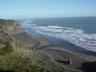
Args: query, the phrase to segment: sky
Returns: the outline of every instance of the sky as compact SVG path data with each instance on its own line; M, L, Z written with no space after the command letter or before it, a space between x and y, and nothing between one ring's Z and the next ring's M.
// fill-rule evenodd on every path
M79 17L86 16L96 16L96 0L0 0L0 18L29 18L27 17L34 18L38 18L53 17L77 17L81 16Z

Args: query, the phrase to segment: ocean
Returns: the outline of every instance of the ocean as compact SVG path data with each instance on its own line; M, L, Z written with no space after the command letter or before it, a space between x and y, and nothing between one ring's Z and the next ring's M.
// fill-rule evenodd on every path
M41 35L39 36L43 37L47 39L55 45L63 47L69 50L77 51L90 54L96 54L96 17L64 17L60 18L46 18L30 19L26 19L21 21L21 25L24 30L28 32L36 35Z

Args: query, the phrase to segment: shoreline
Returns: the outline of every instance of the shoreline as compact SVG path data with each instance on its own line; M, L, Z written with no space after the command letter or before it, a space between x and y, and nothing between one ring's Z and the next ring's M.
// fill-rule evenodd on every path
M84 54L89 55L96 56L96 52L89 50L87 50L81 47L69 42L68 41L57 38L53 37L47 37L47 41L48 40L52 43L54 44L52 45L58 46L65 49L75 52L83 53Z
M80 46L74 44L66 40L55 37L51 36L43 35L38 32L35 31L37 30L33 29L35 28L31 29L31 24L29 28L23 27L22 24L23 26L22 22L21 25L22 29L26 31L31 35L39 36L40 37L45 39L46 40L47 40L52 44L56 46L57 46L67 49L71 51L73 51L86 54L87 55L91 55L96 56L96 52L95 52L91 50L87 50L88 47L84 48ZM25 25L26 27L26 24Z
M58 47L58 49L68 50L69 52L75 52L75 53L85 54L85 55L89 55L89 56L96 56L96 52L93 52L93 51L89 51L79 46L77 46L67 41L57 38L50 36L41 35L42 34L34 33L35 32L32 33L25 30L24 30L25 29L20 26L20 28L19 28L20 30L19 31L17 30L16 33L18 34L18 33L22 33L23 32L23 35L21 34L21 37L23 37L24 35L28 35L30 38L29 39L33 39L33 42L32 42L33 44L35 43L33 43L35 41L37 40L38 42L40 41L41 42L44 43L43 41L45 41L46 42L46 44L43 44L41 46L39 46L41 44L39 43L39 45L38 45L40 48L44 48L43 45L49 45L50 44L51 46ZM31 48L31 45L30 45L30 48ZM40 40L40 39L42 39ZM24 32L25 32L25 33ZM19 38L20 39L20 38ZM39 41L38 41L39 40ZM34 45L33 46L34 46Z
M46 40L51 44L55 46L60 47L62 49L64 49L74 52L85 54L85 55L96 56L96 52L95 52L88 50L85 49L81 47L71 43L65 40L62 40L62 39L50 36L40 35L42 34L34 33L33 34L30 32L28 32L31 36L34 35L38 37L40 37Z

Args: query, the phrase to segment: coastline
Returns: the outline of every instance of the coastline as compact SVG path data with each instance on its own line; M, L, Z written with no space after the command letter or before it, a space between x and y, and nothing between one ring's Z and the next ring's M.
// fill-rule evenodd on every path
M59 34L58 33L60 31L62 31L62 26L52 26L48 25L48 27L44 26L42 26L42 23L41 25L41 26L40 26L30 23L30 21L26 22L26 21L22 22L21 21L21 25L22 29L29 33L31 35L39 36L40 37L46 40L47 40L52 44L59 47L70 50L71 51L73 51L86 54L87 55L91 55L96 56L95 47L94 49L95 45L92 49L93 44L91 45L91 42L93 42L93 43L95 42L91 41L92 38L91 36L89 40L89 36L86 36L86 32L85 34L81 28L79 31L79 28L76 32L76 34L77 34L75 38L74 32L74 28L71 28L73 33L73 35L71 36L68 34L70 37L67 37L66 38L66 34L67 36L66 31L70 32L70 28L69 26L67 31L65 28L65 36L64 36L60 34L60 35L61 37L58 36ZM56 37L55 34L56 36L55 32L54 34L55 30L57 30L57 35ZM52 36L50 33L52 30L53 32L53 34ZM81 37L83 37L85 38L80 38L79 35L80 32L81 34L80 33ZM43 27L44 29L45 33L43 33ZM47 30L50 32L47 34L46 30L47 32ZM71 39L73 39L73 42L71 42ZM68 40L67 38L68 38L70 39ZM87 41L88 38L89 41ZM47 27L48 29L46 29ZM89 42L90 44L88 44ZM84 33L84 36L83 35ZM75 39L76 38L78 39Z
M64 68L69 71L74 71L72 72L76 71L79 72L77 71L81 69L78 68L83 66L81 65L85 62L91 62L96 60L96 57L89 55L88 55L74 51L68 50L67 47L65 48L61 46L55 45L47 39L44 37L38 36L40 35L35 35L31 33L31 34L25 31L24 31L21 27L20 32L18 31L12 33L14 33L13 36L16 40L19 40L20 44L22 43L24 48L31 50L32 50L32 59L34 62L34 64L38 64L42 65L45 69L47 69L52 72L53 72L54 69L55 71L56 72L60 72L58 71L62 69L58 69L61 68L63 69ZM55 40L50 39L53 41ZM69 58L70 60L68 63Z
M57 50L63 50L63 51L67 51L71 53L77 53L77 54L80 54L85 56L88 56L89 55L89 58L91 55L93 57L96 56L96 53L95 52L89 51L82 48L83 47L77 46L67 41L64 41L65 40L59 39L59 38L52 37L50 36L50 37L47 36L47 37L39 34L33 33L33 34L27 31L26 31L20 27L21 30L21 32L25 32L25 35L27 34L27 35L29 35L29 37L33 37L33 39L36 39L42 43L40 46L37 47L37 48L34 48L38 50L39 49L45 48L46 49L46 46L48 46L49 45L49 48L51 46L54 47L53 49L55 49L55 47L58 47L58 48L56 48ZM61 46L60 46L61 43ZM63 44L63 47L62 44ZM54 43L54 42L56 42ZM58 43L60 43L58 44ZM64 44L64 43L66 43ZM70 46L68 47L68 46ZM72 47L70 48L70 47ZM59 42L58 42L59 41ZM72 48L73 47L73 48ZM75 47L75 48L74 48Z
M44 34L44 36L38 33L38 34L33 30L31 34L30 31L26 31L26 28L25 30L23 29L22 28L20 23L17 23L17 21L13 22L13 20L10 24L10 20L8 23L2 24L1 22L1 28L2 26L1 32L1 36L0 34L1 40L1 48L4 49L3 51L1 49L1 53L4 53L4 51L6 55L5 56L1 56L2 62L4 60L6 60L6 61L5 63L4 61L5 67L8 62L7 61L7 59L9 60L10 58L5 58L7 57L11 55L12 55L13 58L14 57L14 53L16 57L16 59L19 58L18 55L20 55L20 58L22 57L26 58L27 61L30 60L32 65L40 65L41 68L43 68L43 72L85 72L84 70L92 69L96 63L96 56L94 52L90 52L81 48L82 47L77 46L66 41L64 41L61 39L49 36L45 36ZM4 44L6 46L6 49L5 50L2 44L2 41L4 41L3 45ZM28 68L30 68L29 63L26 63L26 67L28 64ZM87 64L89 67L88 69L86 66ZM24 65L23 67L25 66L23 62L22 64ZM6 22L6 20L2 21L5 22ZM8 54L6 51L8 50ZM11 62L10 65L12 64L13 67L13 65ZM3 57L4 57L3 60L2 57ZM21 61L24 62L24 60ZM8 44L7 42L8 40ZM9 48L9 50L7 49ZM12 57L12 61L13 59ZM18 61L17 59L16 61ZM5 31L2 31L3 30Z
M39 37L46 40L51 44L54 46L56 46L62 49L64 49L75 52L79 53L83 53L83 54L92 56L96 56L96 52L95 52L88 50L85 49L81 47L71 43L65 40L58 38L50 36L48 36L36 33L32 32L28 32L28 31L26 32L32 36L36 36L38 38Z
M69 42L58 38L53 37L49 36L51 37L46 36L48 37L38 34L33 34L29 32L27 32L23 30L21 31L26 33L24 34L26 35L27 34L32 37L40 41L42 41L42 43L45 43L46 42L46 44L42 44L42 45L38 47L40 48L46 48L47 45L57 47L58 47L58 49L63 50L67 51L66 50L70 52L71 52L75 53L73 52L78 53L92 56L96 56L96 52L86 50L83 48L79 46L77 46ZM44 40L45 42L43 42ZM44 45L44 46L43 47L43 45ZM37 49L38 49L38 48L37 47Z

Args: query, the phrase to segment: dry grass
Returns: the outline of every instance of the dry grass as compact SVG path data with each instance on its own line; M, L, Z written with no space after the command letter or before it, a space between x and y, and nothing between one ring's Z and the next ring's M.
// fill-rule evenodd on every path
M9 54L2 57L0 57L0 70L2 70L7 71L5 70L9 71L22 72L41 72L42 70L42 68L38 65L33 65L33 63L31 59L27 57L20 56L20 55L14 52L14 53Z
M12 37L7 33L5 31L1 31L0 34L0 72L42 72L43 70L43 68L39 65L33 64L33 61L31 55L32 55L32 51L28 50L30 49L21 48L21 46L17 45L16 42L13 41L13 37Z

